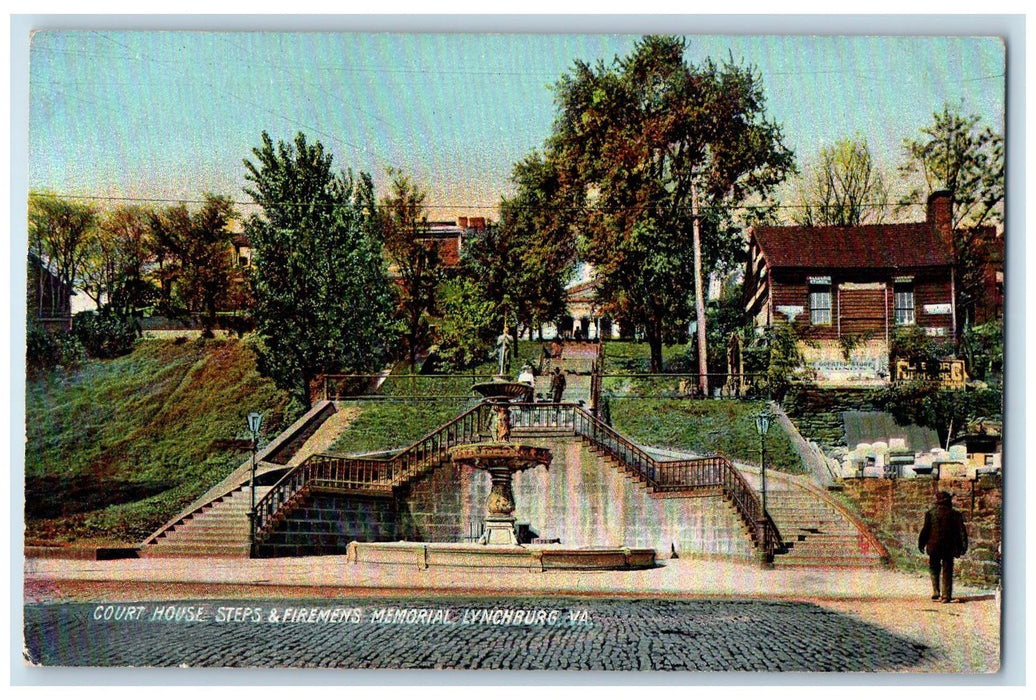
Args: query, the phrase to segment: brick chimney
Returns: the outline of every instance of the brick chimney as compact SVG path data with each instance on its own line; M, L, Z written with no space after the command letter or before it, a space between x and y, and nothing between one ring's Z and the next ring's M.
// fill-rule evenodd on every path
M457 225L459 228L466 229L468 228L468 217L464 216L462 217L457 217Z
M955 249L952 220L952 208L953 204L952 193L946 190L934 191L928 198L927 205L927 222L940 234L947 245L951 255L955 257Z

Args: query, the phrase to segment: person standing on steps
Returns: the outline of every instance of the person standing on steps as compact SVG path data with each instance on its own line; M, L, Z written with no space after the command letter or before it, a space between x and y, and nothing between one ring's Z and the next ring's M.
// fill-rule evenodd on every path
M554 403L558 403L561 401L566 385L566 379L560 367L555 367L550 386L551 398Z
M946 491L940 491L936 496L936 505L926 512L923 526L918 538L918 547L922 554L928 552L932 591L931 600L940 600L944 603L952 603L952 590L954 558L965 555L968 547L968 537L963 515L952 507L952 494Z

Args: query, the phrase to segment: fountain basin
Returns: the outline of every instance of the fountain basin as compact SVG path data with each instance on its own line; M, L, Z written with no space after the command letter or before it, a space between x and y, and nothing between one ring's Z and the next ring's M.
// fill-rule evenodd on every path
M500 400L511 401L515 400L530 401L533 393L533 387L528 383L504 380L479 383L472 386L472 390L489 400Z
M646 569L656 566L656 553L654 549L638 548L565 548L560 545L536 545L522 546L500 545L481 545L462 543L367 542L351 542L348 547L347 562L354 564L393 565L421 569L451 567L540 572L555 570L577 571Z
M454 463L459 465L480 468L488 471L492 468L505 468L512 473L540 465L549 466L552 460L552 452L547 448L500 441L492 442L474 443L456 446L450 449L449 453Z

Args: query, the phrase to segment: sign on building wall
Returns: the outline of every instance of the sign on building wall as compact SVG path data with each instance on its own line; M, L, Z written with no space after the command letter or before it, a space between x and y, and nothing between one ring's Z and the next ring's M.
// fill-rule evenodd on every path
M894 380L898 382L927 381L937 382L947 388L964 388L966 380L966 374L963 360L945 360L931 363L927 362L912 362L900 359L895 362Z

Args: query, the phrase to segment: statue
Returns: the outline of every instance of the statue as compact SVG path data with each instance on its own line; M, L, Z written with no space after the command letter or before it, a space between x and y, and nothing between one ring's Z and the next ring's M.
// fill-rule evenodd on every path
M503 333L497 338L497 343L499 358L499 376L504 376L505 367L506 361L510 346L514 342L509 334L506 320L504 324Z
M506 403L501 402L494 405L496 416L496 423L494 433L494 440L500 442L509 442L511 430L510 409Z

